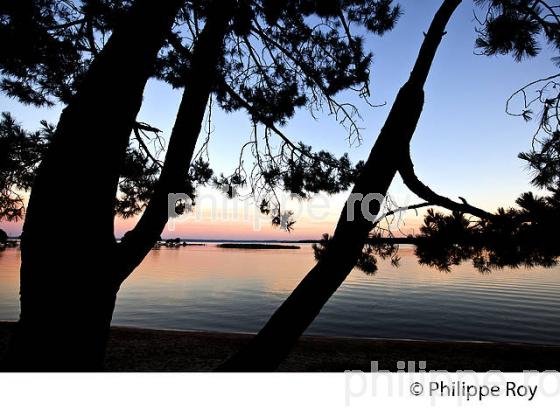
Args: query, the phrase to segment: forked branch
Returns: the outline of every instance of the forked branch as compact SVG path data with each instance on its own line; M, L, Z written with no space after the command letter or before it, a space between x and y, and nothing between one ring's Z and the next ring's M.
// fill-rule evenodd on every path
M486 220L492 220L495 216L491 213L471 205L463 198L460 197L461 203L452 200L435 192L421 181L415 173L414 166L409 153L407 153L401 161L399 172L405 184L411 191L424 200L434 205L440 206L452 211L457 211L463 213L467 213Z

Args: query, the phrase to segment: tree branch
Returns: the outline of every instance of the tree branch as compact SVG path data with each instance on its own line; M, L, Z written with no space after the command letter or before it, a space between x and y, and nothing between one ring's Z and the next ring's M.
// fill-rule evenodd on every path
M464 213L469 213L482 219L491 220L496 216L486 211L471 205L463 198L460 198L462 203L456 202L435 192L429 187L419 180L414 170L414 167L409 152L401 162L399 172L405 184L411 191L424 200L430 202L431 204L443 207L452 211L456 211Z
M143 130L156 133L161 131L157 129L152 127L146 127L144 124L136 122L134 126L133 125L133 130L135 138L148 158L161 169L163 165L161 161L154 157L150 150L144 141L140 134L140 130Z
M385 219L396 214L401 212L405 212L409 210L415 210L431 206L432 206L436 205L430 202L424 202L422 203L421 203L409 206L401 207L396 208L383 214L377 218L378 220L379 221L375 224L377 225L381 219Z

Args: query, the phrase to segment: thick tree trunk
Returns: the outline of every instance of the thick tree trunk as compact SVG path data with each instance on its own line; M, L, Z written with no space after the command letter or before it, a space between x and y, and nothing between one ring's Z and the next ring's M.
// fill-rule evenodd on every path
M120 277L123 281L141 262L159 238L168 220L168 194L173 193L184 193L188 173L196 144L200 134L205 112L211 93L216 85L218 65L223 58L225 38L233 10L233 2L229 0L218 0L211 9L204 28L198 37L191 55L185 55L190 61L189 70L185 77L185 88L171 135L161 175L148 205L134 229L127 233L118 247L121 267Z
M145 84L153 71L156 57L170 31L182 1L136 0L126 17L121 20L105 47L94 61L72 100L62 113L52 144L38 171L32 190L22 235L21 296L21 316L8 358L8 367L20 370L95 370L101 368L108 331L119 283L115 278L116 241L113 230L115 197L121 168L133 123L140 108Z
M344 207L334 234L322 258L306 276L284 303L279 308L253 340L243 349L217 369L221 371L273 371L289 353L293 346L352 270L373 227L373 223L365 218L362 213L356 210L354 220L347 220L347 206L351 203ZM399 167L399 162L408 156L408 147L422 112L424 97L423 88L438 47L445 32L445 27L461 0L445 0L435 16L423 43L413 70L408 81L400 90L388 117L353 190L357 194L379 193L385 195ZM380 206L377 201L372 201L369 208L372 215L379 214Z

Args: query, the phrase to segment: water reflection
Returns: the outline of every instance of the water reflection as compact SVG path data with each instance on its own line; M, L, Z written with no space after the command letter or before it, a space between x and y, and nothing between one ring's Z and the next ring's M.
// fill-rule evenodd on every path
M413 246L400 246L400 268L393 267L389 261L380 260L376 276L368 276L359 270L354 271L325 307L319 317L308 330L308 334L368 337L457 340L492 340L560 344L560 327L557 319L560 315L560 268L505 269L482 275L469 263L461 263L448 273L418 263ZM256 332L315 263L312 248L305 244L298 250L257 250L223 249L208 244L202 247L164 248L152 251L139 268L124 285L119 295L113 324L157 328L210 330L233 332ZM0 257L0 320L15 320L18 314L19 249L6 249ZM64 258L64 250L61 246L59 258Z
M481 272L488 272L506 267L514 269L521 268L527 269L537 267L552 267L557 265L560 254L560 242L556 239L560 225L556 208L552 209L546 208L545 216L531 220L527 219L526 213L515 210L500 210L491 221L473 221L461 213L443 214L429 209L421 229L421 235L416 238L417 244L416 254L420 263L450 272L452 266L471 260L474 268ZM528 201L530 197L532 202L541 203L527 193L523 198Z

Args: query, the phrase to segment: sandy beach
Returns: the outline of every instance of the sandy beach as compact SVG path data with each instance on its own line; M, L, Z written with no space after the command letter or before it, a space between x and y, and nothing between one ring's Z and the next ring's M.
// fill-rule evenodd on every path
M446 370L450 371L465 370L481 371L498 370L512 372L527 370L560 370L560 346L549 346L525 344L381 340L322 337L303 337L289 357L278 370L286 372L341 372L347 370L371 371L371 361L378 361L380 370L397 371L397 361L426 361L426 370ZM210 371L249 340L251 335L221 333L176 331L113 327L106 360L106 370L123 372L132 371L164 371L189 372ZM0 358L4 355L13 323L0 321Z

